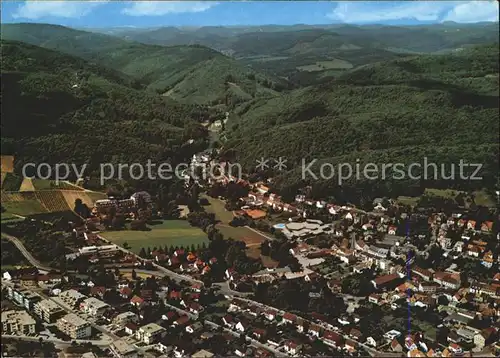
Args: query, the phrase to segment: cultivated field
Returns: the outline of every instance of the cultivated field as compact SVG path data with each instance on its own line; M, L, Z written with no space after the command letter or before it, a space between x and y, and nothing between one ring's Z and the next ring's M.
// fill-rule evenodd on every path
M196 245L209 242L207 236L201 229L191 226L187 221L181 220L166 220L159 224L150 226L151 231L134 231L130 230L114 231L110 231L102 232L100 235L118 245L122 246L126 242L135 253L139 253L141 248L168 247L175 246L188 248L192 245Z
M69 207L61 191L55 190L50 190L46 191L36 191L35 194L37 198L47 210L51 212L55 212L71 210L73 207Z

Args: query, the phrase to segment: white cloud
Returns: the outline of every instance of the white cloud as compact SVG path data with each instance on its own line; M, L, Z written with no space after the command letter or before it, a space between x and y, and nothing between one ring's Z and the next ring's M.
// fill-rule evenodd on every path
M12 18L37 19L48 17L79 18L88 14L96 7L105 3L107 1L43 1L31 0L25 2L17 8L16 12L12 14Z
M468 2L462 3L456 6L450 11L446 15L443 19L443 21L453 21L463 23L475 22L490 21L499 21L499 9L497 1L472 1Z
M332 19L346 23L371 23L394 20L413 19L420 21L446 21L467 22L490 21L498 21L498 6L495 1L408 1L392 2L388 1L382 2L360 2L339 2L333 11L326 16Z
M205 1L135 1L129 6L123 9L121 13L132 16L160 16L168 14L191 13L202 12L207 10L218 4L217 2Z

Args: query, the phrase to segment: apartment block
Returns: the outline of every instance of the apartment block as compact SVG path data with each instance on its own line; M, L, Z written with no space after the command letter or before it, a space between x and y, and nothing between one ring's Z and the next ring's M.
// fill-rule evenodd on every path
M64 309L51 300L47 299L39 302L34 305L34 313L44 321L49 323L53 323L57 321L57 319L63 316L65 312Z
M88 297L73 289L72 289L65 291L60 294L59 297L65 304L75 309L79 307L80 303L84 301L84 300Z
M103 314L105 310L107 310L110 306L106 303L96 298L92 297L91 297L84 300L80 304L80 309L87 314L91 315L92 316L99 316Z
M21 335L34 334L36 331L36 321L25 311L19 311L9 310L1 313L2 330L2 334L8 334Z
M74 339L83 339L87 338L91 336L91 324L81 318L75 314L68 314L57 320L57 328L62 332Z
M120 358L136 358L138 357L137 350L132 346L125 341L123 340L118 340L114 342L110 345L110 347L111 351L115 357Z
M151 344L155 343L166 333L166 329L154 323L151 323L144 326L140 327L136 334L136 338L146 344Z

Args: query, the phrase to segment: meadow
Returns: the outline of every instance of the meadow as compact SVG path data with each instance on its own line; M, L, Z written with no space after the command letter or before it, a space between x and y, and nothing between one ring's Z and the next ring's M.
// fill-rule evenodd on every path
M132 251L136 253L140 252L141 248L167 247L188 247L200 245L204 243L208 244L208 240L207 236L201 229L191 226L187 221L181 220L166 220L154 225L147 225L152 230L146 231L137 231L127 230L102 232L100 235L118 245L123 246L124 242L130 246Z

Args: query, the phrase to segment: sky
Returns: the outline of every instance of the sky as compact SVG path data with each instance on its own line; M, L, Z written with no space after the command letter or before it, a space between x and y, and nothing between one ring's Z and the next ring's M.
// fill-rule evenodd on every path
M265 25L270 24L286 25L299 24L332 24L337 23L360 24L378 24L403 25L437 23L448 21L463 23L470 23L486 21L498 21L499 15L498 2L486 0L478 1L342 1L338 2L302 1L169 1L77 1L70 0L50 1L15 1L3 0L1 4L1 23L26 22L39 22L56 24L73 27L105 28L110 27L203 26Z

